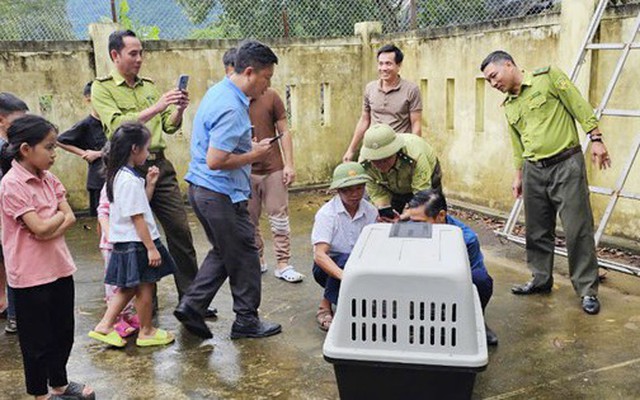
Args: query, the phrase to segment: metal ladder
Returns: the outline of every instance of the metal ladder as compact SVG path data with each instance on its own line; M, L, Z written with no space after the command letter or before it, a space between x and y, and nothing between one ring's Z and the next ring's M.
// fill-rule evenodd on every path
M571 81L575 83L581 67L585 60L588 50L614 50L621 51L619 58L607 87L598 106L594 111L598 121L604 116L629 117L640 117L640 110L610 109L606 108L631 50L640 49L640 42L635 42L637 34L640 29L640 12L638 13L628 40L623 43L593 43L594 37L599 27L609 0L600 0L597 6L578 55L573 66L570 76ZM640 194L627 192L623 190L630 171L640 150L640 134L638 134L632 144L628 158L622 169L613 189L589 186L591 193L611 196L594 236L596 246L598 245L619 198L640 200ZM525 238L512 234L523 207L523 199L518 197L502 230L494 232L499 236L520 244L526 244ZM599 267L633 275L640 277L640 268L609 260L598 258ZM564 256L568 256L565 248L555 247L555 253ZM582 150L583 154L588 150L589 140L583 139L582 144Z

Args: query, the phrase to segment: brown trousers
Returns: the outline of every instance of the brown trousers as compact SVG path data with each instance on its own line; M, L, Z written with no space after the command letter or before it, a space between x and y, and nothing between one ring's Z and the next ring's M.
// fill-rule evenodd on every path
M249 211L251 220L255 226L255 239L261 259L264 253L264 242L260 231L259 222L263 206L267 214L268 219L273 236L275 257L278 263L288 263L290 258L290 231L288 211L288 192L286 187L283 182L283 170L278 170L266 175L251 175L251 184L252 194L248 204Z

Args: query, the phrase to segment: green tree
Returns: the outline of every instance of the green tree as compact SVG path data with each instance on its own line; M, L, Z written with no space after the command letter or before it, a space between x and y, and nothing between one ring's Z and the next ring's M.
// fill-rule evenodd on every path
M24 1L0 0L0 40L75 40L76 38L66 12L67 0L38 0Z

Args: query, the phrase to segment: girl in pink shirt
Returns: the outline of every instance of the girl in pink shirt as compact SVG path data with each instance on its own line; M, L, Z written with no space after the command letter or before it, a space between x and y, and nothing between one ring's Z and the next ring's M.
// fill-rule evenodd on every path
M38 116L26 115L13 121L8 131L8 145L4 146L0 154L4 176L0 185L0 221L2 225L2 240L6 262L8 284L14 290L20 347L22 351L27 393L38 399L57 399L68 398L95 399L95 393L88 386L68 381L66 367L74 339L74 283L72 275L76 269L64 238L65 231L75 223L75 217L65 197L66 191L58 179L47 170L54 164L57 130L50 122Z
M105 273L106 273L113 248L113 244L108 240L109 230L109 224L110 204L107 196L105 184L100 192L99 203L97 207L97 216L101 232L99 247L105 263ZM124 310L120 313L114 326L117 333L123 338L130 336L136 332L140 327L139 319L135 311L133 300L127 304ZM113 298L118 289L116 285L105 284L105 299L108 304ZM152 180L147 180L147 186L154 184Z

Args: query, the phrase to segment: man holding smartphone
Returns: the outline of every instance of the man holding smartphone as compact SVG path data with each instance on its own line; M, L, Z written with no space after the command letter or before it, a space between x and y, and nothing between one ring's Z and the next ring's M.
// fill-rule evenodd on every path
M154 194L150 202L151 208L160 222L167 237L168 248L178 267L174 275L179 298L185 293L195 277L198 270L195 251L185 209L182 195L179 188L174 167L165 156L166 143L162 132L172 134L180 130L184 112L189 104L188 92L176 88L161 94L151 79L138 76L143 60L143 51L141 42L131 30L114 31L109 37L108 51L115 68L107 77L97 78L92 87L91 101L102 122L106 136L110 137L122 122L136 120L145 124L151 132L150 156L140 172L144 177L149 167L158 166L160 173ZM206 316L211 316L216 313L211 309Z
M259 221L264 206L273 237L273 242L276 264L274 271L275 277L291 283L301 282L305 276L295 270L289 262L291 255L289 215L288 210L288 187L295 181L295 172L293 158L293 143L288 127L285 107L283 101L275 90L268 88L262 96L251 100L249 108L250 119L252 124L252 139L257 142L268 139L271 146L265 158L253 163L251 170L251 187L252 195L249 201L248 206L252 222L255 226L255 239L259 254L262 273L266 272L268 268L264 255L264 242L260 230ZM236 49L232 48L225 53L223 60L227 74L233 71Z

